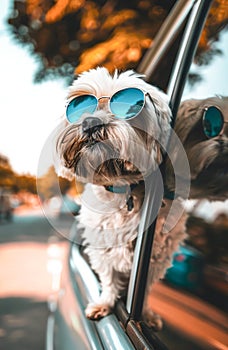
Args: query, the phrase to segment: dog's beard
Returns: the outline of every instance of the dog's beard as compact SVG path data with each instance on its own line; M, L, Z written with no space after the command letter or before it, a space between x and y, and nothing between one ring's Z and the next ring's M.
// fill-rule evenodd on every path
M107 122L107 115L105 115L105 124L89 134L82 131L81 123L68 126L62 133L58 139L57 148L64 160L64 166L74 172L78 179L83 182L90 182L103 185L134 182L139 181L151 168L155 169L160 160L160 156L159 149L156 142L151 142L151 138L143 131L138 128L133 128L130 124L123 121L111 121ZM152 153L148 146L149 143L154 146Z

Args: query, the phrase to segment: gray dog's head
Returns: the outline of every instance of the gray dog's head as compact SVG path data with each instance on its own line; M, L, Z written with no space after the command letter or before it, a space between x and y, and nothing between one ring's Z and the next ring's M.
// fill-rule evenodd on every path
M191 174L191 185L190 198L205 198L213 200L222 200L227 199L228 193L228 103L228 97L213 97L200 100L193 99L184 101L180 106L177 117L175 128L177 134L183 144L185 150L189 161ZM167 165L167 181L170 189L174 187L174 179L171 174L170 162ZM179 152L175 149L175 145L171 143L174 152Z

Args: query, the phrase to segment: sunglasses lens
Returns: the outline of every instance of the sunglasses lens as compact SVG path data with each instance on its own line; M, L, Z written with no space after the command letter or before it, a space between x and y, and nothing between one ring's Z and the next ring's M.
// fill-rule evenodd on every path
M66 115L69 122L72 123L78 121L82 115L82 114L87 113L93 113L95 110L97 106L97 100L95 96L89 95L83 95L77 97L70 102L67 107L66 111Z
M136 116L142 109L144 105L144 93L140 90L136 88L128 88L119 91L113 95L110 101L110 107L112 112L115 116L116 118L123 119L128 119Z
M223 122L224 122L222 113L221 112L219 109L213 106L212 106L205 110L203 117L203 126L205 135L209 138L211 138L215 137L219 135L223 127Z

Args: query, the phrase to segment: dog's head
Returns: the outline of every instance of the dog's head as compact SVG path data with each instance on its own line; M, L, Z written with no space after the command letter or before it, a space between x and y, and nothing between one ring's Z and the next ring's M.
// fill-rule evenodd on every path
M191 185L190 198L207 198L213 200L222 200L227 198L228 192L228 97L213 97L200 100L193 99L182 102L179 109L176 121L175 130L182 143L187 154L190 166L191 178ZM169 187L172 186L172 180L168 177Z
M60 162L59 174L71 179L76 175L79 180L85 183L90 182L101 185L125 184L139 181L158 165L162 160L162 149L165 149L169 138L171 113L168 104L166 95L153 86L145 82L139 74L129 71L111 76L105 68L97 68L84 73L77 78L69 89L66 111L67 119L62 125L57 141L57 152Z

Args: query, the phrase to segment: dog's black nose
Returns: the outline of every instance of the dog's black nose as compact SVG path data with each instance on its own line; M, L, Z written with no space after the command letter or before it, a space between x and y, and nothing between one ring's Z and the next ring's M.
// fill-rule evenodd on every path
M102 127L103 123L99 118L95 117L87 117L87 118L83 120L82 124L82 128L83 132L91 133L96 131L100 129Z

